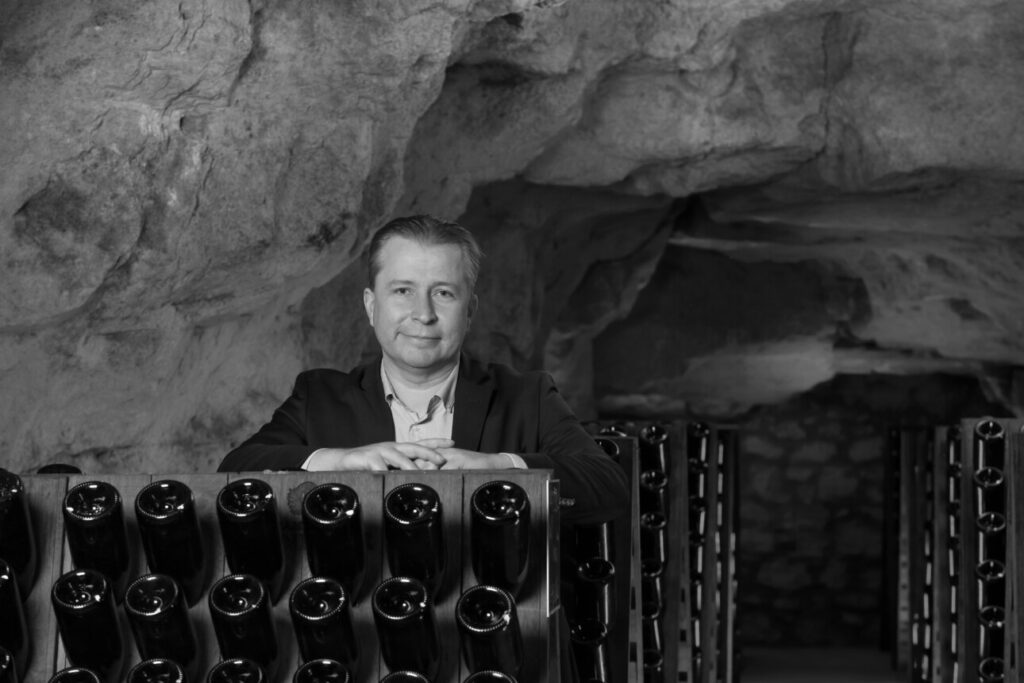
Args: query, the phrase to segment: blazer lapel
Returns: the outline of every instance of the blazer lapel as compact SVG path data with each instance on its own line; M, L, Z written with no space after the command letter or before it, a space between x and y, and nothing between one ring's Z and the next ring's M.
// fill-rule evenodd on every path
M362 366L363 374L359 381L372 419L362 426L360 430L364 430L366 444L395 441L394 423L390 409L384 396L380 373L381 360L379 356L376 361Z
M483 428L491 403L494 392L493 379L480 365L463 353L460 362L459 376L455 393L454 418L452 437L456 448L478 451L480 447Z

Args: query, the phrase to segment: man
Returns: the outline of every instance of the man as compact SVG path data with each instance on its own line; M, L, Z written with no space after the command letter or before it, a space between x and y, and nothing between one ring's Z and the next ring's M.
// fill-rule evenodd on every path
M369 286L363 293L364 307L382 351L380 358L347 373L324 369L300 373L291 395L258 432L223 458L219 471L278 469L334 470L551 468L560 483L564 523L606 522L626 513L628 498L625 475L582 428L545 372L520 373L503 365L483 365L460 351L478 303L474 290L482 254L474 238L464 227L424 215L392 220L373 237L368 254Z

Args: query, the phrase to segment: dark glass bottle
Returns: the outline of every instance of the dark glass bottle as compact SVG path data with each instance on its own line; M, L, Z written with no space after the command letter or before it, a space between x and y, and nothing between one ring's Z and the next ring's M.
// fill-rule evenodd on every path
M465 679L464 683L517 683L517 679L511 675L498 671L483 671L474 673Z
M469 672L496 670L518 676L523 662L523 644L514 597L507 591L496 586L476 585L463 592L456 604L456 621L461 637L462 654Z
M488 482L475 490L471 497L470 544L472 569L479 583L500 587L516 595L525 580L529 561L530 527L530 503L526 491L518 485L507 481Z
M436 491L426 485L411 483L397 486L387 494L384 503L386 550L389 567L393 576L404 576L417 579L424 585L432 599L437 596L444 579L447 555L443 525L441 501Z
M218 519L228 567L233 574L249 574L263 581L267 588L269 603L275 603L282 591L285 566L284 553L277 511L276 498L270 486L264 481L257 479L240 479L227 484L218 494L216 504Z
M31 642L16 574L11 566L4 560L0 558L0 645L10 654L18 679L24 678L31 651Z
M432 683L432 681L420 673L413 671L395 671L384 676L379 683Z
M126 591L124 606L140 657L144 660L170 659L182 667L190 679L195 679L198 672L198 646L196 636L189 617L187 604L181 589L173 578L160 574L149 574L141 577L132 582Z
M576 525L575 530L575 540L572 555L579 561L597 557L614 562L615 558L612 553L611 530L609 522L589 525Z
M0 557L6 560L17 576L21 598L27 599L35 580L38 562L37 550L27 495L23 482L19 476L0 467Z
M37 474L45 475L68 474L82 474L81 469L73 465L65 463L52 463L39 467L36 471Z
M171 576L183 589L188 605L194 605L200 600L204 586L205 563L202 539L191 489L183 483L173 480L164 480L151 483L139 491L135 500L135 511L142 543L150 572Z
M644 683L661 683L664 679L664 659L661 651L654 649L645 649L643 653L643 679Z
M130 669L126 679L126 683L187 683L195 678L189 678L180 664L169 659L153 658L143 660Z
M311 577L300 582L292 591L289 602L289 610L302 661L322 659L336 660L350 670L355 670L358 662L358 651L352 623L349 602L343 586L336 579L325 577Z
M587 683L609 683L609 664L607 648L607 629L605 625L595 620L587 620L572 625L570 632L571 651L577 665L580 680Z
M657 512L649 512L641 514L640 520L641 560L651 562L657 562L664 564L667 558L666 547L666 531L667 521L665 515Z
M650 424L640 431L638 442L639 459L641 472L653 470L663 472L668 472L668 434L665 428L657 424Z
M341 663L332 659L322 658L307 661L298 668L293 676L293 683L352 683L352 675L349 669Z
M51 676L48 683L103 683L97 673L87 668L81 667L69 667L58 671Z
M578 563L575 580L576 601L574 618L578 621L595 620L604 624L610 630L615 621L616 612L615 595L615 566L609 561L599 557L593 557Z
M6 648L0 646L0 683L19 683L20 679L13 656Z
M639 482L639 500L641 512L658 512L667 515L667 502L668 480L665 472L657 470L646 470L640 473Z
M51 600L60 634L68 660L74 667L85 667L95 672L104 683L118 683L121 678L126 654L120 635L110 584L104 574L92 569L81 569L64 573L53 585L51 592Z
M206 683L268 683L267 675L259 664L249 659L243 658L228 658L214 665L208 673Z
M350 600L354 602L360 588L365 568L365 555L360 503L356 492L348 486L336 483L327 483L315 487L303 497L302 514L308 564L313 576L330 577L341 584Z
M621 450L616 442L609 438L600 436L595 437L595 441L605 454L617 461L621 454Z
M408 577L392 577L381 582L374 591L372 605L374 619L379 638L381 655L389 670L394 671L406 670L417 671L432 680L437 676L441 658L441 648L432 604L427 589L419 580Z
M642 562L641 567L641 613L644 618L656 618L661 615L663 607L662 579L665 566L657 562Z
M258 664L268 676L273 676L278 650L267 591L263 583L253 575L235 574L221 578L211 587L208 598L209 608L220 652L224 659L248 659Z
M115 487L108 483L100 481L89 481L74 486L65 495L62 509L68 546L74 566L78 569L91 569L101 572L109 582L113 597L117 603L121 602L131 566L121 496Z

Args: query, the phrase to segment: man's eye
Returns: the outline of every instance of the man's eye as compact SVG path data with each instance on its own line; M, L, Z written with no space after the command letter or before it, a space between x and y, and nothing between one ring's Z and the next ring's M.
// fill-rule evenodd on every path
M437 290L434 295L444 298L454 298L454 292L447 290Z
M398 287L393 290L393 293L400 295L406 295L410 293L411 289L407 287Z

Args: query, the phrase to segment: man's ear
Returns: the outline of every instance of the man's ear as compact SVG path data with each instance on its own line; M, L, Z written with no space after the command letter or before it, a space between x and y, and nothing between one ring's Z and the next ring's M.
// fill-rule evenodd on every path
M363 297L364 308L366 312L370 326L373 327L375 304L375 296L373 292L370 288L364 288Z
M467 318L470 320L472 320L478 305L478 296L474 293L471 298L468 309Z

